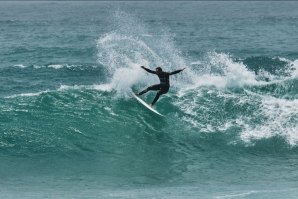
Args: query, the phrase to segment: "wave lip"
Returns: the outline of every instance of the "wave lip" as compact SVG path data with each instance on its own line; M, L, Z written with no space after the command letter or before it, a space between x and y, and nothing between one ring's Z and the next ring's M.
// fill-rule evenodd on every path
M11 99L9 98L24 97L31 97L38 96L42 94L44 94L50 92L50 90L44 90L46 91L42 91L33 93L24 93L16 94L8 96L7 96L4 98Z
M15 65L14 66L14 67L23 68L27 68L28 66L21 64L17 64Z

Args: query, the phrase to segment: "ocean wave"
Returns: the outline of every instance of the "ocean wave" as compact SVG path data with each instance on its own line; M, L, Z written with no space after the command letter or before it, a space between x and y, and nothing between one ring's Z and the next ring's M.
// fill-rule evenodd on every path
M42 91L31 93L25 93L15 94L8 96L4 97L6 98L10 99L9 98L26 97L32 97L41 95L52 91L48 90L44 90L46 91Z
M49 90L49 89L42 91L35 92L21 93L5 96L4 98L8 99L12 98L25 97L34 97L39 96L43 94L50 93L67 91L71 91L76 90L80 91L89 90L94 90L107 92L111 92L112 90L112 88L110 84L95 84L91 85L61 85L55 90Z
M23 68L27 68L29 66L21 64L17 64L15 65L14 66L14 67Z
M282 88L283 84L293 87L289 81L297 78L298 62L280 58L256 57L241 59L227 53L209 52L196 60L184 56L175 45L175 41L169 32L162 30L161 37L148 37L150 31L131 16L120 12L116 14L116 20L111 22L118 28L99 37L97 41L98 61L104 74L98 77L107 80L99 83L84 85L80 83L70 83L61 77L61 85L55 89L9 95L1 100L1 109L5 110L6 123L2 125L6 135L0 138L0 146L6 148L10 147L18 153L30 153L32 148L39 152L47 151L54 152L73 152L84 153L88 151L101 151L103 146L109 145L115 141L129 148L135 144L132 140L138 141L147 135L152 136L171 137L164 142L171 142L175 151L180 149L175 148L182 139L186 140L184 144L190 148L187 142L197 139L203 145L208 145L207 135L212 135L219 140L225 146L230 145L234 148L252 146L259 141L266 140L278 137L285 141L286 146L297 146L298 142L298 109L298 105L296 93L291 93L291 89L286 89L282 92L277 92L276 86ZM140 68L141 64L151 68L160 66L166 71L172 71L180 68L187 67L187 69L178 75L171 77L171 90L158 101L156 108L167 116L163 122L136 102L130 95L132 87L137 90L159 81L157 77L147 73ZM65 69L75 69L98 68L94 65L59 63L34 65L18 64L13 67L22 69L49 69L53 71ZM144 99L148 101L155 93L149 93ZM15 122L13 118L17 118L20 123ZM271 71L270 65L276 66ZM292 97L285 97L288 93ZM21 140L26 137L25 143ZM141 135L139 131L146 132Z
M161 121L134 100L131 96L126 98L117 97L117 92L113 92L108 84L101 84L97 85L62 85L55 90L47 90L33 93L24 93L12 95L0 100L2 113L1 118L7 118L2 126L5 133L0 139L0 146L13 153L29 154L32 147L38 153L43 151L61 153L74 151L80 153L85 153L84 148L89 148L93 151L101 151L97 143L89 140L97 139L98 132L102 137L102 144L105 145L113 141L114 137L109 135L119 134L119 129L132 137L140 128L151 134L162 132L166 134L170 133L173 139L191 139L195 135L201 144L206 144L208 140L205 135L214 135L213 138L222 140L222 144L238 147L251 147L261 141L268 140L278 137L286 142L282 143L286 146L296 147L298 143L298 120L298 100L292 100L280 99L262 94L255 93L247 89L219 89L215 87L203 87L187 91L179 96L179 92L171 91L157 103L156 108L166 116L165 121ZM81 144L79 148L74 146L79 139ZM119 137L119 142L126 142L123 134L122 141ZM20 141L26 134L26 142ZM12 118L18 118L19 123ZM9 139L14 136L14 140Z
M57 69L65 69L63 68L70 69L78 69L82 70L90 68L97 68L98 66L90 64L90 65L73 64L56 64L40 65L31 65L19 64L15 64L17 65L13 65L13 67L24 69L26 68L41 69L48 68Z

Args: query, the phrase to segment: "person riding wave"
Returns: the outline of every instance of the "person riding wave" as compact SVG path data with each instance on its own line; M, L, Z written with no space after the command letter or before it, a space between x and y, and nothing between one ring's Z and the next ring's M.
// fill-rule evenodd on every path
M151 90L155 90L158 91L153 101L150 105L151 107L156 103L160 96L161 95L167 93L169 90L170 84L169 80L169 76L172 75L179 73L185 69L185 68L171 72L163 72L162 68L161 67L157 67L155 71L149 69L144 67L145 66L141 66L144 70L150 73L155 74L159 77L160 81L160 84L153 85L138 93L136 94L139 96L140 96L147 92Z

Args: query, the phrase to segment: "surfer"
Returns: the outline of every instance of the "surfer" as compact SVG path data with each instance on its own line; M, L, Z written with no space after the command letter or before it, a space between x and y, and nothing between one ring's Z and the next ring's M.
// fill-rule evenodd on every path
M163 72L161 67L157 67L154 71L144 67L145 66L141 66L143 69L150 73L155 74L159 77L160 81L160 84L153 85L138 93L136 94L139 96L151 90L154 90L158 91L153 101L150 105L151 107L156 103L160 96L161 95L167 93L169 89L170 85L169 80L169 76L175 74L176 74L184 70L185 68L171 72Z

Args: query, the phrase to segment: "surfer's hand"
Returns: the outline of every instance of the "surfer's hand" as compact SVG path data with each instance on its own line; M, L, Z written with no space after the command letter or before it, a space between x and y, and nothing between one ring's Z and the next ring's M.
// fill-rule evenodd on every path
M142 66L140 67L144 69L146 67Z
M182 71L186 69L187 68L183 68L183 69L180 70Z

